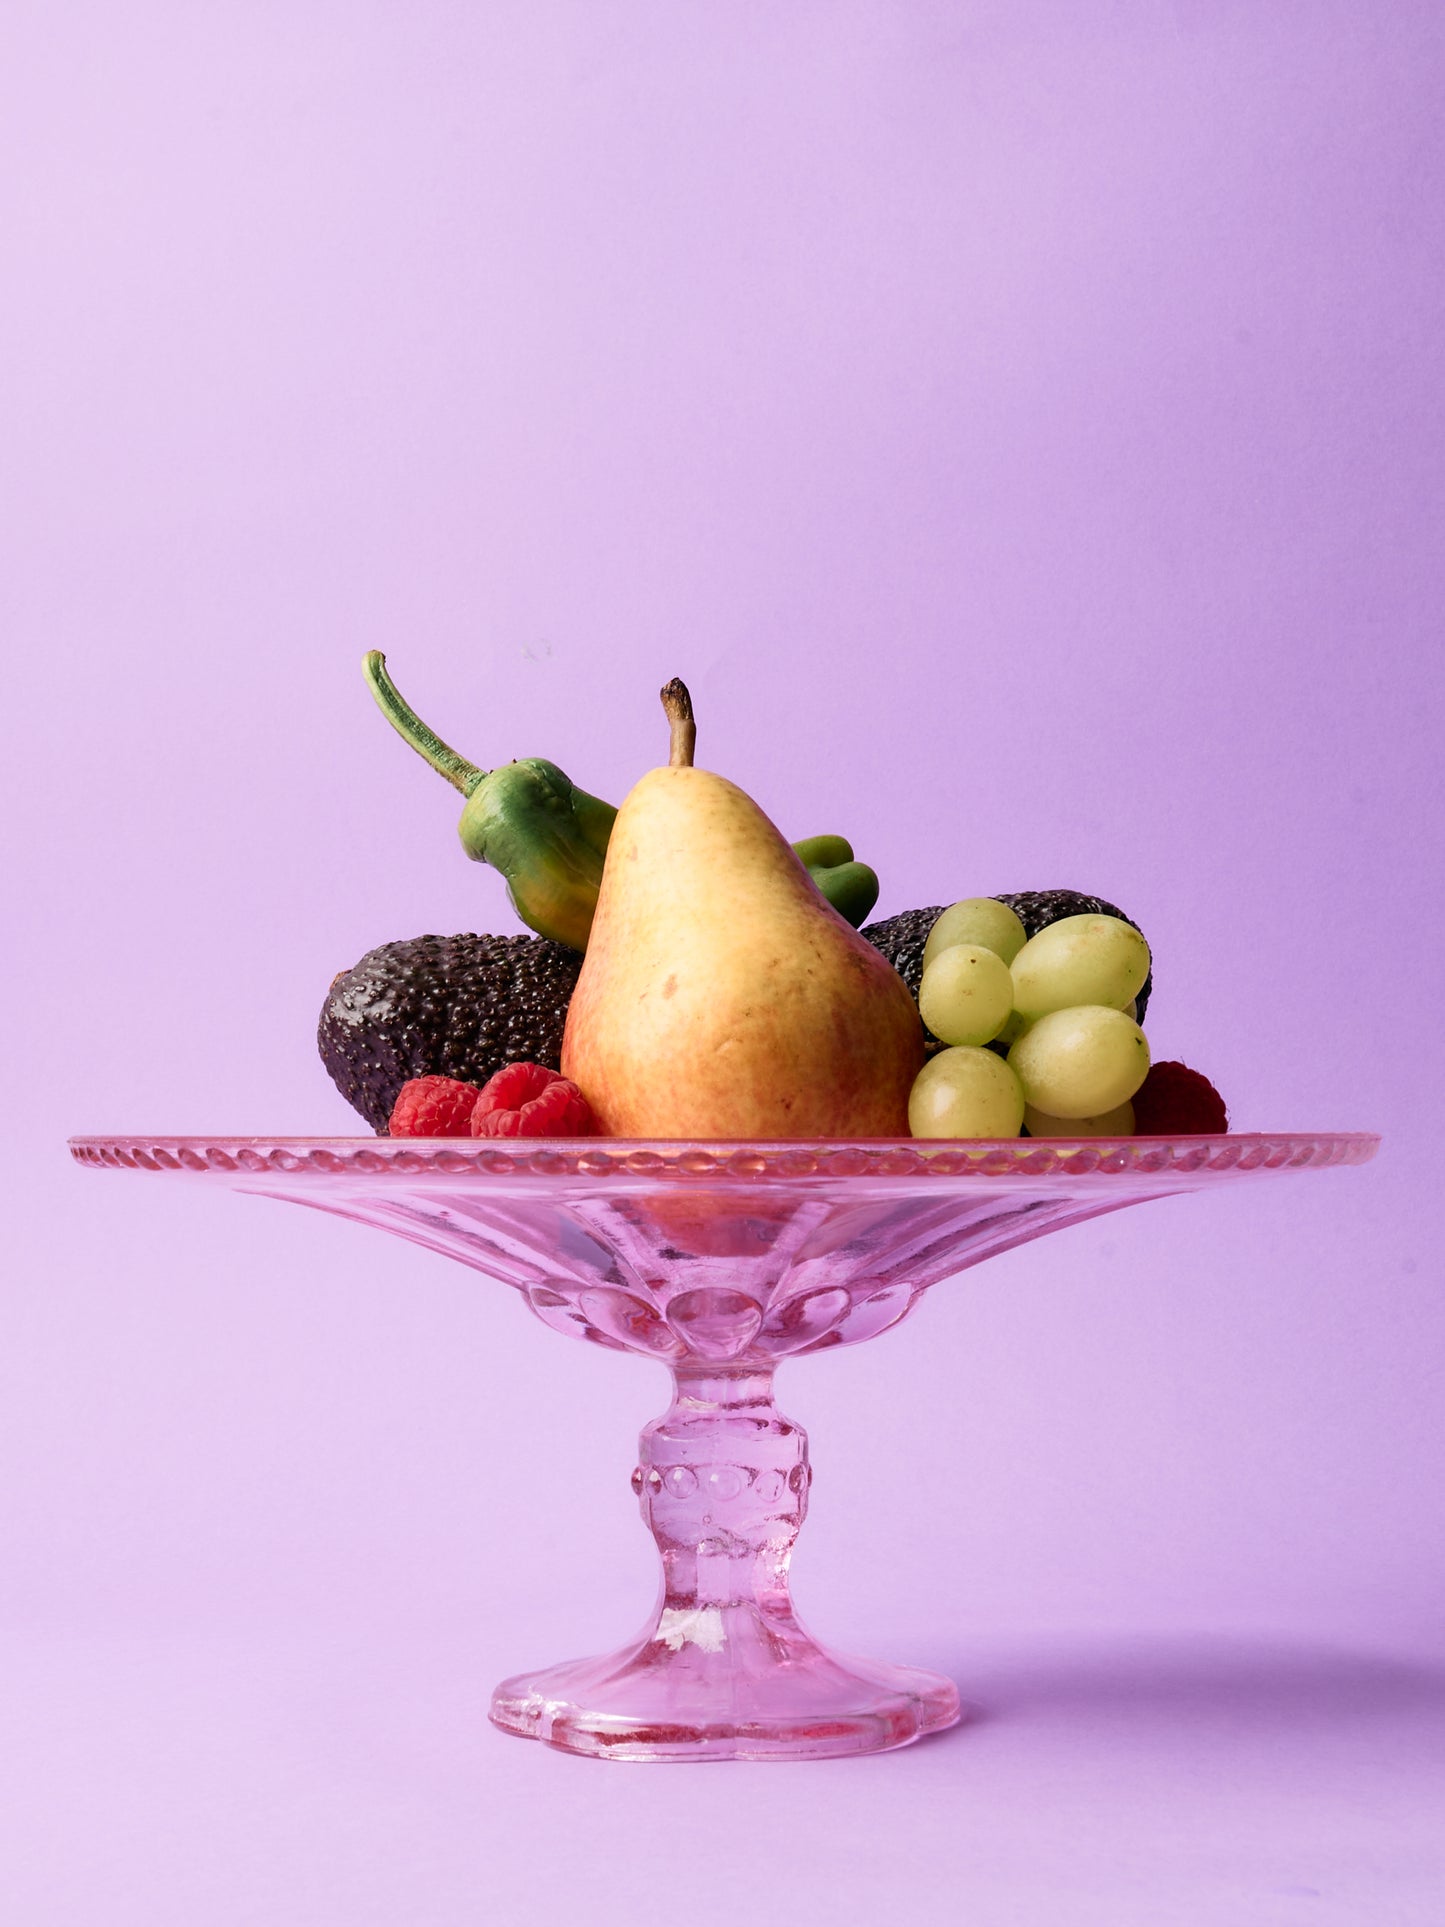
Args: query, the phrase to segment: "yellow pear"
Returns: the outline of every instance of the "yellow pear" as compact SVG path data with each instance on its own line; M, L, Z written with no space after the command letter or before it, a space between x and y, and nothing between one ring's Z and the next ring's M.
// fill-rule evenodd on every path
M605 1134L623 1137L771 1139L908 1135L908 1093L925 1057L921 1021L911 993L893 967L828 904L781 833L743 791L719 775L691 766L693 723L686 690L675 682L662 695L673 722L673 763L645 774L624 800L613 827L585 960L568 1009L561 1070L583 1090Z

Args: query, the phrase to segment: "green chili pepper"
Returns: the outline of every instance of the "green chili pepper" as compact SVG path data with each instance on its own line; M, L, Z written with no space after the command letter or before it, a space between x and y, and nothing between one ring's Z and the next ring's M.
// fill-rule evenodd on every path
M466 798L458 830L467 857L489 863L503 874L511 902L524 923L539 934L581 951L586 947L616 808L576 787L555 764L540 758L519 759L487 772L458 755L420 720L393 684L380 651L366 655L363 672L379 706L398 733ZM794 846L824 896L855 926L869 913L878 895L878 879L867 866L857 863L845 838L819 837Z
M851 845L842 837L825 835L796 842L793 847L808 869L816 885L832 906L856 928L862 924L876 904L880 887L878 876L869 866L855 860Z

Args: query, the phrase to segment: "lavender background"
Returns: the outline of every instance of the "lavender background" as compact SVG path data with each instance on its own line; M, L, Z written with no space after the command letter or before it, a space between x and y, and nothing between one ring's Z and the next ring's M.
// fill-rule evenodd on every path
M1010 1923L1430 1923L1445 1913L1440 1213L1442 16L1434 4L640 4L12 4L0 16L4 296L8 1279L3 1399L4 1918L49 1927L426 1927L632 1918L666 1894L679 1918ZM977 892L1070 883L1122 901L1155 944L1152 1044L1213 1074L1241 1128L1379 1128L1377 1165L1131 1212L1003 1258L947 1287L886 1341L784 1372L781 1399L811 1430L820 1478L796 1570L801 1610L836 1644L953 1669L988 1717L911 1753L834 1767L625 1772L576 1764L488 1730L485 1696L502 1673L621 1639L645 1616L654 1574L625 1475L662 1375L547 1334L499 1287L360 1229L191 1187L72 1170L60 1144L70 1130L350 1131L311 1042L328 978L376 942L425 930L514 928L497 878L459 856L455 798L384 730L358 675L371 646L441 733L483 764L540 752L615 801L664 748L656 687L682 673L698 699L701 759L747 786L793 836L841 829L884 876L883 913Z

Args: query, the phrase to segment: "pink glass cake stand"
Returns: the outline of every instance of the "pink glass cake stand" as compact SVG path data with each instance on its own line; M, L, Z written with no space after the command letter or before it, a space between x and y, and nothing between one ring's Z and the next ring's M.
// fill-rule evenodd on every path
M496 1688L490 1716L504 1730L583 1755L632 1760L811 1759L894 1748L957 1722L961 1710L954 1682L931 1672L840 1657L814 1642L794 1613L787 1580L791 1551L806 1511L811 1476L805 1433L773 1404L773 1373L782 1360L872 1338L902 1320L928 1287L1011 1247L1130 1204L1225 1183L1369 1160L1379 1141L1370 1134L1069 1141L649 1142L613 1140L73 1139L72 1154L85 1166L176 1174L312 1206L385 1229L509 1284L554 1331L666 1362L674 1378L674 1401L643 1433L632 1484L662 1557L660 1600L641 1636L620 1651L515 1677Z

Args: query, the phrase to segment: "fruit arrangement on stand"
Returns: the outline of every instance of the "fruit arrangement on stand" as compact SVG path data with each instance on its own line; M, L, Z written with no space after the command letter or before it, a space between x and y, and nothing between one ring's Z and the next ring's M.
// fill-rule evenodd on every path
M377 1131L397 1136L600 1135L631 1138L1074 1137L1220 1133L1228 1127L1223 1102L1203 1075L1175 1062L1152 1065L1142 1023L1152 987L1150 949L1140 929L1107 901L1066 890L974 897L860 927L878 898L878 878L838 835L789 844L754 802L726 778L694 766L695 722L687 689L675 680L661 692L671 731L669 763L642 776L618 810L576 788L556 765L533 758L484 772L447 747L409 710L374 652L364 666L375 697L398 732L467 797L460 828L466 854L501 870L514 907L536 936L430 936L381 945L333 981L318 1025L321 1056L339 1089Z

